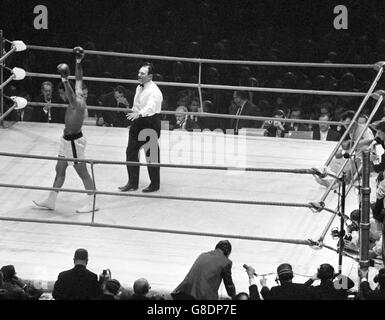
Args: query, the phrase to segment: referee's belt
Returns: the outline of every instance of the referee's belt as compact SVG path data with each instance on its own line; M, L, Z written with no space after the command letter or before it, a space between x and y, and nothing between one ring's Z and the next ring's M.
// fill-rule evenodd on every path
M66 134L68 135L64 134L63 137L64 139L68 141L73 141L78 139L82 137L83 135L81 131L79 133L71 134Z

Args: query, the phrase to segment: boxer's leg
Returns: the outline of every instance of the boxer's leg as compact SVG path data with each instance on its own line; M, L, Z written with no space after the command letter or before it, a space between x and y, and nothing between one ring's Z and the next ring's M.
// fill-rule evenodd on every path
M55 179L53 185L54 188L61 188L63 185L65 181L65 175L68 165L67 161L61 161L59 160L56 165L56 174ZM50 192L47 198L41 201L37 201L33 200L33 201L37 206L48 209L53 210L55 209L58 192L54 191L50 191Z
M82 180L83 183L86 190L94 190L95 188L94 182L93 181L87 169L86 164L87 163L82 162L78 162L78 163L74 165L74 167L77 173ZM92 192L91 194L88 195L92 195Z

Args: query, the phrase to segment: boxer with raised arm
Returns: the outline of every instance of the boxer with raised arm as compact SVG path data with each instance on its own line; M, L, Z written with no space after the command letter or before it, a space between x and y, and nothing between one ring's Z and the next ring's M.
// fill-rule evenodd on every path
M75 74L75 93L68 80L70 74L70 70L68 64L58 64L57 69L60 74L65 89L65 93L69 102L65 115L65 126L63 135L61 139L60 147L58 157L69 158L77 158L81 159L85 157L86 140L81 131L85 115L86 107L86 103L82 92L83 72L81 62L84 57L84 50L80 47L75 47L73 50L76 59ZM61 188L64 183L66 170L69 164L73 165L77 173L82 180L86 190L95 190L94 183L87 169L85 162L70 162L63 160L58 160L56 166L56 176L53 185L54 188ZM52 190L46 199L39 201L33 201L37 206L52 210L56 209L55 208L58 192ZM79 213L91 212L93 207L93 194L88 194L87 198L87 203L75 211Z

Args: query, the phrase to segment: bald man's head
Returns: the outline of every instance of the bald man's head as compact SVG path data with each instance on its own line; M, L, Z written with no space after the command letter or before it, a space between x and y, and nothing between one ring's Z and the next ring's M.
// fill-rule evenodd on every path
M149 292L150 288L150 286L147 280L143 278L140 278L134 282L134 287L133 285L134 291L134 293L138 295L145 295Z

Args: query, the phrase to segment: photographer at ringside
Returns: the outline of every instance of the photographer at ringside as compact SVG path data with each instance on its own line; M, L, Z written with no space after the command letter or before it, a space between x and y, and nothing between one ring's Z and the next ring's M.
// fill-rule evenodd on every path
M330 264L325 263L320 265L315 275L305 282L305 286L306 285L312 288L314 295L315 300L348 300L348 290L354 287L354 283L349 277L342 275L335 274L334 269ZM320 280L320 284L316 286L312 286L313 283L318 280Z

